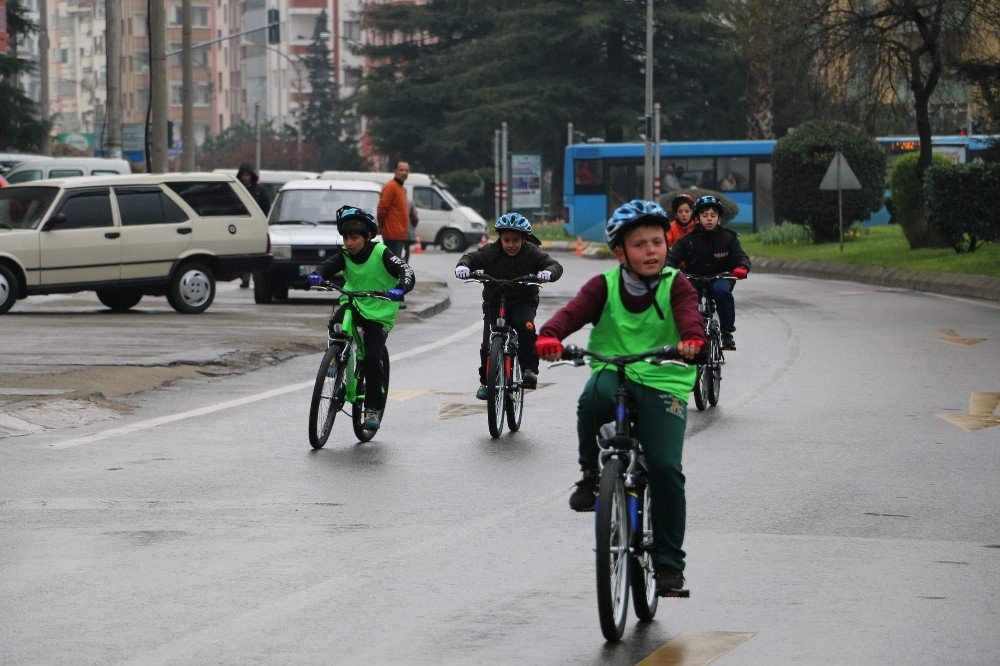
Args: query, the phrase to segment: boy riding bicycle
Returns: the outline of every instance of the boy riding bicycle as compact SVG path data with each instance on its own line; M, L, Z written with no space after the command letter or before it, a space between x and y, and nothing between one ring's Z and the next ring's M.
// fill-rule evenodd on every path
M379 429L379 413L385 406L386 396L374 388L382 385L381 358L388 334L394 325L400 301L416 285L413 270L383 244L372 240L378 232L378 226L373 215L364 209L344 205L337 211L336 220L337 228L344 241L342 252L333 255L306 278L310 286L315 286L342 271L346 280L344 288L349 291L384 291L390 301L374 299L358 299L354 305L360 315L353 325L363 330L365 352L365 382L369 390L365 393L364 428ZM345 296L330 321L330 328L342 322L347 308Z
M739 280L746 278L751 266L749 256L743 251L736 232L720 226L724 208L720 200L714 196L706 195L695 201L692 210L692 219L696 221L695 229L681 238L670 248L667 265L674 268L683 267L684 272L698 276L709 276L729 272ZM712 282L711 291L718 312L722 334L722 349L735 351L735 302L732 292L734 285L731 280L719 279Z
M538 354L546 360L557 360L562 352L561 340L589 323L594 325L587 348L604 356L630 355L665 346L675 346L684 358L693 359L706 340L696 291L682 274L665 266L667 215L657 203L635 200L618 208L606 224L606 238L620 265L588 281L576 296L542 326L536 345ZM638 416L635 433L644 448L651 495L654 539L653 558L659 592L683 589L685 512L684 478L681 463L688 397L695 383L696 367L636 364L628 369L627 390ZM618 379L615 369L592 363L593 372L578 402L577 429L582 477L570 498L570 507L577 511L593 511L598 480L598 455L597 434L601 425L613 420Z
M455 278L467 279L473 271L481 270L491 277L510 280L527 275L534 275L540 283L557 281L563 272L562 266L539 247L540 243L531 233L531 224L525 217L512 211L500 217L493 226L499 236L497 240L461 257L455 268ZM513 285L506 288L507 321L518 333L518 359L523 370L522 385L530 389L537 386L538 358L535 349L535 330L534 319L539 302L539 287L532 285ZM499 285L485 284L483 288L484 327L479 370L480 387L475 395L478 399L487 400L489 396L486 375L486 362L489 348L490 326L497 319L499 308Z

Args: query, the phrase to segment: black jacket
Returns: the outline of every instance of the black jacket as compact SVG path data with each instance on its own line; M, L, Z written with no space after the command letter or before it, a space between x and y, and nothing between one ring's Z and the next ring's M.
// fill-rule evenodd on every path
M699 224L695 229L675 242L668 253L667 265L674 268L681 268L684 272L696 275L712 275L730 271L739 266L743 266L749 270L751 266L749 258L742 248L736 232L720 226L709 233Z
M246 188L260 208L266 217L270 213L271 203L267 195L258 184L259 176L253 169L252 165L245 163L240 166L240 168L237 173L237 178L242 185L241 175L245 173L249 173L251 177L251 183Z
M497 240L462 256L456 266L467 266L471 271L482 270L489 276L501 279L512 279L528 275L534 275L546 269L552 273L552 281L556 281L561 277L563 270L561 265L540 248L529 240L524 243L519 253L513 257L509 256L503 251L500 241ZM532 302L537 306L539 299L539 287L534 285L513 285L506 290L507 303ZM499 305L499 286L485 283L483 290L484 312L488 304L495 308Z

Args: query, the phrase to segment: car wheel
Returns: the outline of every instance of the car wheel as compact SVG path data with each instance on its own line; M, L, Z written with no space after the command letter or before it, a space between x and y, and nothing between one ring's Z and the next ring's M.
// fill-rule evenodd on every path
M102 289L95 292L101 303L115 312L125 312L129 310L139 303L143 295L141 291L136 289Z
M264 276L260 273L254 273L253 278L254 301L258 304L270 304L272 301L272 294L270 286Z
M448 252L460 252L466 248L466 243L463 234L456 230L452 229L446 229L441 234L439 243L444 250Z
M5 266L0 265L0 314L7 312L12 307L18 296L20 289L18 279L10 269Z
M288 293L289 289L287 285L280 286L276 286L271 289L274 300L279 302L286 301L288 297Z
M177 269L172 279L168 296L169 303L176 311L185 314L194 314L203 312L210 306L214 299L216 288L215 280L211 270L205 265L199 262L185 263Z

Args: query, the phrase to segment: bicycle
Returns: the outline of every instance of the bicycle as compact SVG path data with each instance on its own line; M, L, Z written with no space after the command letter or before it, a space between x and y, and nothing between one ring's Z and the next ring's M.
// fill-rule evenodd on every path
M695 404L699 412L710 406L717 406L721 392L722 368L725 362L722 346L722 334L714 300L711 295L712 284L719 279L726 279L735 283L736 279L731 273L722 273L710 276L698 276L684 273L699 293L699 309L704 321L707 344L706 361L698 367L698 374L693 391Z
M465 283L496 284L500 286L500 300L498 316L490 328L490 342L486 368L486 384L488 388L487 414L489 431L492 438L499 438L502 433L505 413L508 429L513 433L520 429L523 414L524 388L522 381L522 369L517 355L518 345L517 331L506 323L506 288L512 285L538 285L538 281L533 274L507 280L492 277L476 270Z
M569 344L562 352L562 359L547 367L563 365L583 366L586 356L615 367L619 379L616 394L615 422L602 425L598 439L600 478L595 506L596 572L598 611L601 629L606 640L613 642L620 640L624 632L630 589L636 615L643 621L653 620L658 606L654 567L652 559L653 541L646 467L641 443L631 435L635 421L633 407L629 402L625 383L627 366L638 361L659 364L672 363L684 366L675 347L665 347L633 355L609 357ZM663 596L689 598L689 590L677 590Z
M342 323L334 324L329 331L328 346L317 373L311 400L309 419L309 440L314 449L321 449L328 440L336 416L348 402L352 405L352 423L354 432L359 441L368 442L375 436L377 429L365 428L363 408L366 391L364 369L365 351L362 332L354 323L354 318L360 316L353 302L359 298L372 298L389 300L382 291L346 291L334 282L324 281L321 285L311 288L323 291L338 291L347 298L347 308ZM387 350L383 348L382 359L382 385L378 388L387 396L389 381L389 358ZM379 412L380 422L385 411L384 407Z

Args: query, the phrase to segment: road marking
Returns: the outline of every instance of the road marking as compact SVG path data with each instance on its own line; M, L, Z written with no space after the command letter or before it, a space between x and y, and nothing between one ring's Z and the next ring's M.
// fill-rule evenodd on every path
M441 391L416 389L417 390L390 391L388 397L389 399L397 401L408 401L417 398L431 396L461 396L470 395L470 392L445 392Z
M969 346L978 344L987 340L986 338L967 338L962 336L952 329L946 329L939 328L934 329L940 336L939 340L953 344Z
M732 650L755 635L755 632L729 632L713 631L703 632L685 631L639 662L637 666L703 666L709 664Z
M196 409L147 420L124 426L51 444L53 448L67 448L104 440L121 435L144 431L163 425L250 404L300 390L314 386L314 379L281 387L260 393ZM390 356L390 361L394 362L422 354L448 345L476 331L482 330L482 323L475 323L435 342L424 345Z
M968 414L958 414L938 413L937 416L964 429L968 432L973 432L995 426L1000 425L1000 415L994 414L1000 405L1000 392L975 392L971 394L970 405Z
M447 420L469 416L483 414L486 410L486 406L485 402L474 404L458 403L440 404L437 416L438 420Z

